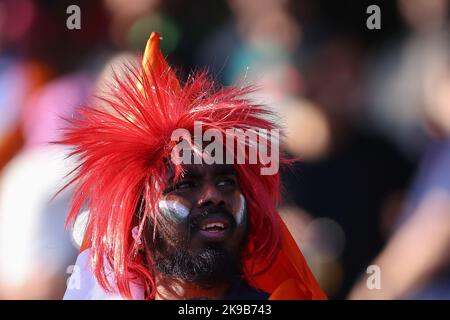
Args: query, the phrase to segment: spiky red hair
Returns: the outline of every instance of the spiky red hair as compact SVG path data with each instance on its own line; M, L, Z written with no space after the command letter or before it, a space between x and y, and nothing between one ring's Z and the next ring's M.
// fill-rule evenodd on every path
M74 177L69 184L75 184L75 192L67 223L73 222L83 207L87 207L90 213L85 244L91 248L94 273L101 285L108 290L112 289L104 273L106 262L112 266L120 293L125 297L130 297L130 281L136 278L145 285L147 297L152 298L154 294L153 266L143 265L131 235L132 228L137 225L143 226L147 218L157 219L156 203L164 186L166 162L175 143L171 139L172 132L179 127L193 132L195 121L201 121L204 130L214 128L225 134L225 130L232 128L241 129L255 128L274 129L276 125L267 119L270 113L264 106L252 104L246 97L250 88L219 88L203 73L190 77L184 85L180 85L175 75L159 52L159 35L151 34L141 67L129 67L125 77L115 76L112 91L108 96L100 98L105 108L86 106L79 108L77 117L69 120L71 125L61 142L74 148L71 154L78 157L79 165L73 173ZM259 261L258 265L266 266L275 258L280 240L276 205L279 198L279 175L260 175L262 164L235 164L242 192L246 198L249 221L249 245L244 255L245 260ZM245 278L251 283L256 269L244 267ZM140 217L136 214L140 203L144 203Z

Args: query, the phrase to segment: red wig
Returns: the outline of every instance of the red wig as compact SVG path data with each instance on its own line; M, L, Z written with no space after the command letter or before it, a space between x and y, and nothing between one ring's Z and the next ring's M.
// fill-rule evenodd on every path
M69 184L75 184L75 192L67 223L72 223L83 207L88 208L90 213L83 248L90 247L94 274L104 290L112 290L112 285L108 281L104 270L107 263L111 266L115 276L116 285L123 297L130 298L130 281L138 281L144 284L147 298L153 298L155 293L153 265L144 264L131 233L133 227L139 224L141 232L148 219L154 219L156 225L159 213L156 205L163 189L167 161L176 142L171 141L172 132L180 127L193 133L195 121L201 121L204 130L212 128L219 130L224 134L227 129L247 129L251 128L276 129L275 124L267 119L271 114L264 106L252 104L246 97L251 88L218 88L202 73L190 77L182 86L159 51L159 35L152 32L140 67L128 67L125 77L115 76L111 94L100 98L104 107L84 106L79 108L77 117L69 120L71 125L61 142L72 147L71 156L76 155L79 163ZM258 275L273 267L275 259L279 260L283 234L286 230L276 210L279 194L279 174L261 175L262 163L252 164L235 164L241 189L246 200L249 219L249 243L244 255L244 275L249 284L272 293L279 283L269 284L276 276L264 282L258 282ZM182 167L176 167L176 179L181 175Z

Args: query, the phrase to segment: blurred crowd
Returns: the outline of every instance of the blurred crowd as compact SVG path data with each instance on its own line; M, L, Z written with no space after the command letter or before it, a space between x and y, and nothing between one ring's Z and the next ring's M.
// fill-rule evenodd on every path
M284 151L299 161L283 171L283 199L279 210L327 295L333 299L450 299L450 67L449 0L350 1L266 0L187 1L183 0L136 0L68 1L0 0L0 299L60 299L65 291L66 282L78 251L79 238L64 226L72 190L67 189L54 197L66 181L66 176L73 168L65 150L50 142L57 140L75 108L103 89L105 81L122 61L128 61L141 52L151 31L158 31L163 35L162 49L182 77L186 78L193 69L207 68L211 76L223 85L240 84L256 85L261 89L251 98L276 110L285 131ZM366 7L377 3L381 10L381 29L368 30ZM81 29L69 30L65 22L70 15L65 9L74 3L81 8ZM378 266L379 274L369 273L373 265ZM378 285L370 286L374 276L379 276Z

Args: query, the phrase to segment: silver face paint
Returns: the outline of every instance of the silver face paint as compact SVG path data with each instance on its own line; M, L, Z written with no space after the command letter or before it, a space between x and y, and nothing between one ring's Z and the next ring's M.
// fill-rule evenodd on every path
M170 218L174 218L178 220L183 220L187 218L189 214L189 209L185 206L176 201L170 200L161 200L158 202L158 206L160 210L166 217Z
M171 200L159 200L158 205L160 210L166 217L170 218L174 218L178 220L183 220L187 218L189 214L189 209L185 206L177 201ZM239 201L238 208L235 214L236 223L239 225L243 222L244 216L246 209L246 202L244 197L241 193L239 196Z
M244 197L241 193L240 196L239 206L235 218L237 223L239 226L242 222L244 217L244 213L246 208L246 202Z

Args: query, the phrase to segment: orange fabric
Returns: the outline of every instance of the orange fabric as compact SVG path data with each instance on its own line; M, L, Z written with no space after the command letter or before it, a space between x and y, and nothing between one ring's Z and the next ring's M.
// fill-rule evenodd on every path
M280 284L272 293L269 298L269 300L311 300L312 298L310 290L303 285L295 279L290 279Z
M272 293L270 299L274 300L277 299L327 299L314 276L310 270L301 252L286 226L280 217L278 216L281 235L281 239L280 250L274 262L263 272L254 277L255 286L269 293ZM262 265L250 260L245 266L256 272L262 268Z

